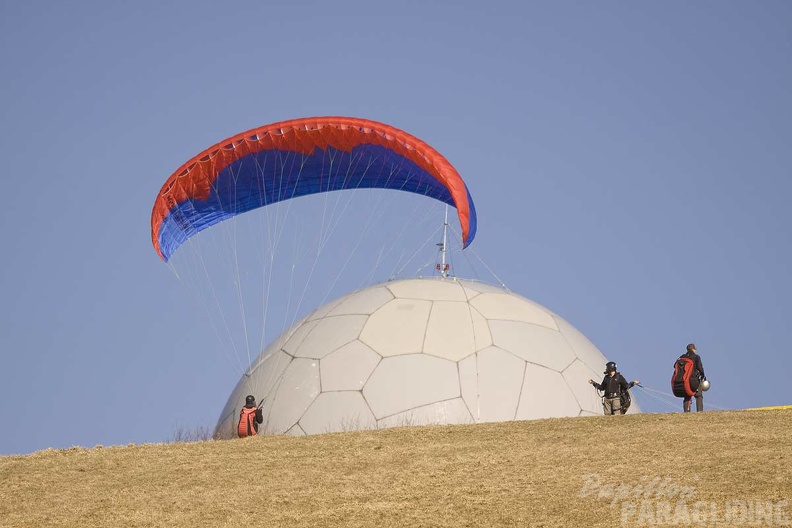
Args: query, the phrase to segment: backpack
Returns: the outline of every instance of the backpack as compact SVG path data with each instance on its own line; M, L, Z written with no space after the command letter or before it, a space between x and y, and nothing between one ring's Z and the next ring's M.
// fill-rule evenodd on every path
M694 360L684 355L678 358L674 365L674 371L671 380L672 391L675 397L689 397L694 396L698 388L698 378L693 376L695 369Z
M256 407L249 408L244 406L240 412L240 419L238 425L238 436L242 438L256 435L257 433L254 423L257 409Z
M629 390L622 391L620 395L620 413L625 414L628 410L631 404L631 396Z

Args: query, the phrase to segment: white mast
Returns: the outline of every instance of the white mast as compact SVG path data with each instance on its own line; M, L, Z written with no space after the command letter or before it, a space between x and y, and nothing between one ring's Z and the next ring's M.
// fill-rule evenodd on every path
M437 244L440 248L441 254L441 264L437 267L440 271L443 278L447 278L448 274L449 266L446 262L447 231L448 229L448 205L446 205L445 210L445 216L443 228L443 238L442 242Z

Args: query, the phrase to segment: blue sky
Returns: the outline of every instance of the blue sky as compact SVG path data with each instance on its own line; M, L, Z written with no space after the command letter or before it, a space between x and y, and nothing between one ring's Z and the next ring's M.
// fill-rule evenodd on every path
M46 448L167 441L177 426L213 425L238 378L179 281L158 258L150 244L150 211L160 186L179 165L213 143L241 131L284 119L317 115L350 115L385 122L421 137L446 156L466 180L478 210L479 230L472 248L511 289L559 313L589 337L628 377L667 392L672 362L690 340L697 343L713 386L706 400L726 409L791 403L792 281L789 276L792 179L792 5L787 2L340 2L39 2L0 3L0 124L4 206L0 210L0 359L0 454L27 453Z

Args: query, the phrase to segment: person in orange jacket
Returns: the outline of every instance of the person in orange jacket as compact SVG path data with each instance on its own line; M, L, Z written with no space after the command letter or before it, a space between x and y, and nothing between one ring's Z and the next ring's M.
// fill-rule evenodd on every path
M251 436L258 434L259 424L263 423L263 413L261 408L256 405L255 397L252 395L247 395L245 405L240 412L240 417L238 425L238 436L241 438Z

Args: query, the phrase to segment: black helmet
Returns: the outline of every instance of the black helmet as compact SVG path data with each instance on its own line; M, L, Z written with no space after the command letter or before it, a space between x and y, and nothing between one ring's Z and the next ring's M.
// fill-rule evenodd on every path
M255 399L253 395L248 395L245 400L246 404L246 405L250 405L255 404Z
M613 372L617 371L617 366L615 362L610 361L606 363L606 373Z

